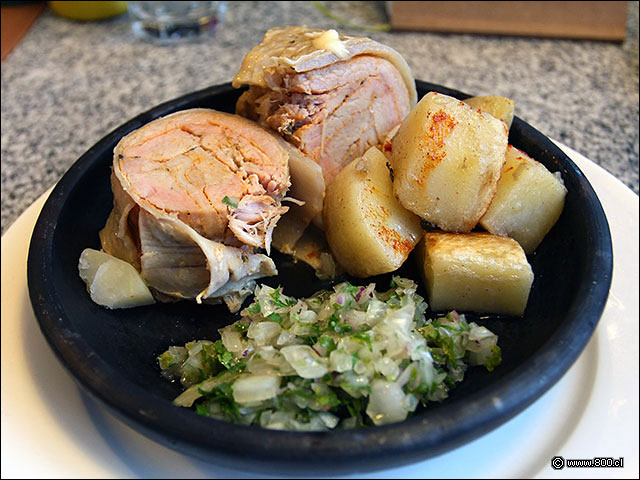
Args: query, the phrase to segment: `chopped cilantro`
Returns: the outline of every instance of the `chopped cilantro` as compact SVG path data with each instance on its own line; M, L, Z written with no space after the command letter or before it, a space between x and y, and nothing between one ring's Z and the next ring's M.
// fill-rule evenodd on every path
M323 335L318 338L318 342L320 346L326 349L326 356L328 356L332 351L336 350L337 347L336 343L332 338L325 335Z
M369 351L373 352L371 337L367 334L357 332L352 335L352 337L357 339L365 343L368 347Z
M256 315L260 313L261 309L260 305L258 302L254 302L246 308L244 313L247 314L252 315Z
M346 320L341 320L337 315L333 314L329 317L328 327L327 331L334 331L341 334L348 333L352 332L353 328L351 326Z
M233 202L228 196L224 196L222 200L223 203L235 209L239 207L238 206L237 202Z

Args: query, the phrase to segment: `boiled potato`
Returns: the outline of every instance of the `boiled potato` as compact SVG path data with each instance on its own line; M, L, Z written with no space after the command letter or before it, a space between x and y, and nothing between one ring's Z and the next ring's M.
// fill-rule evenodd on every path
M422 231L419 218L401 206L393 194L390 173L386 165L387 159L377 148L372 147L361 157L350 162L327 187L323 211L326 237L330 248L339 265L348 273L357 277L365 277L394 271L404 262L421 237Z
M528 254L533 253L561 215L567 191L559 173L553 174L546 167L515 147L509 146L505 163L495 196L488 210L480 221L480 225L489 232L499 235L508 236L517 240Z
M504 161L508 140L508 130L503 122L452 97L434 92L430 92L422 98L405 119L392 141L391 164L394 176L393 189L396 196L404 207L443 230L453 232L470 232L487 209L494 195Z
M88 248L81 253L78 266L80 276L85 283L92 299L96 303L111 309L132 307L151 304L155 302L154 298L138 272L133 266L126 262L101 251Z
M432 311L453 310L512 315L520 316L524 313L534 276L523 250L515 240L482 232L463 234L458 234L439 232L428 232L418 247L418 256L428 295L428 301Z
M478 96L469 98L463 101L467 104L473 107L491 115L503 121L510 129L514 116L515 102L509 98L493 95L491 96Z

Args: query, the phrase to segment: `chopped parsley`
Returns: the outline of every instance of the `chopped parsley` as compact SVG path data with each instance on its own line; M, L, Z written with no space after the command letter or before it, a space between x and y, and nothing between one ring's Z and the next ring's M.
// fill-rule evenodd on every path
M231 200L228 196L224 196L222 200L223 203L234 209L237 209L238 207L238 203Z

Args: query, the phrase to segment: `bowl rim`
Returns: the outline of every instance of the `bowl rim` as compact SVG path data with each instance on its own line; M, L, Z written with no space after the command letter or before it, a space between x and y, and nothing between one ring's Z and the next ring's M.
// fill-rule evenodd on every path
M258 427L237 425L197 415L189 409L173 406L171 402L118 375L116 371L96 354L89 344L65 326L65 316L47 282L53 271L51 261L57 220L76 184L107 148L112 149L121 137L154 119L205 101L209 98L237 91L228 82L206 88L160 104L131 119L102 138L73 164L54 188L38 217L30 243L27 266L29 296L39 327L57 357L83 389L123 420L159 442L179 451L230 465L250 451L251 461L243 466L300 473L300 468L309 468L310 462L322 471L371 470L436 456L478 437L504 423L534 402L561 378L576 360L593 334L608 298L613 266L613 256L609 225L597 195L580 169L549 138L515 116L513 124L526 129L568 170L577 178L593 206L588 212L588 220L599 233L593 240L594 255L584 269L584 274L576 291L576 298L590 298L590 303L573 302L567 315L572 321L562 323L545 344L524 364L500 378L488 392L474 392L463 401L441 406L435 419L426 414L414 416L400 423L369 428L323 432L294 432L269 430ZM433 90L462 99L470 95L446 87L417 80L418 92Z

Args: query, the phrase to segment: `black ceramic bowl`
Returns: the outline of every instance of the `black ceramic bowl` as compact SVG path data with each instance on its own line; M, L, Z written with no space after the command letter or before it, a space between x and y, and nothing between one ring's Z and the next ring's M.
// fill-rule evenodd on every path
M532 403L562 377L582 351L598 323L608 295L612 270L612 249L608 224L596 194L579 169L547 137L516 117L511 128L510 142L553 170L561 172L568 191L563 215L529 260L536 276L524 318L470 317L498 334L504 363L489 374L484 368L472 368L444 402L427 406L405 421L385 426L321 433L284 432L236 425L197 415L194 411L171 405L180 388L162 378L155 358L169 346L197 339L217 339L219 328L235 319L224 307L182 302L111 311L92 303L76 267L83 248L99 248L98 235L113 205L109 179L113 148L122 136L158 117L186 108L203 107L233 112L239 92L226 84L190 94L152 109L130 121L103 138L71 167L49 196L35 227L28 256L28 284L32 305L41 330L58 358L86 391L110 408L122 420L168 447L232 467L276 473L339 473L374 470L432 457L470 441L501 425ZM296 296L308 295L328 285L317 280L309 268L276 254L279 275L264 282L283 285L285 293ZM463 99L468 95L436 85L417 81L419 96L433 90ZM399 273L418 280L415 263L409 258ZM379 289L388 289L390 275L375 278Z

